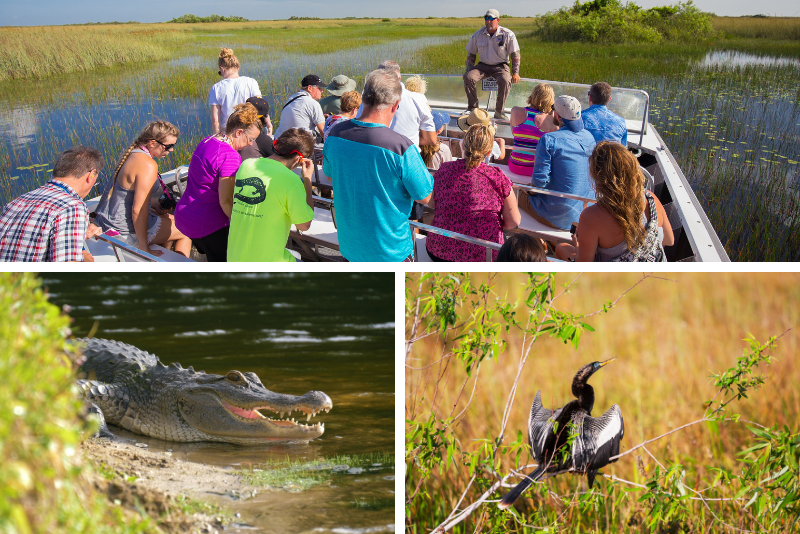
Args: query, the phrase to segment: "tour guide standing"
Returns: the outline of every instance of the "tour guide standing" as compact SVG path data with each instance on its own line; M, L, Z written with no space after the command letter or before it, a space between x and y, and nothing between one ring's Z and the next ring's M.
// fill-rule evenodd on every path
M58 157L53 169L53 179L40 187L23 195L6 205L0 217L0 261L43 261L52 262L93 260L90 254L82 250L84 239L101 234L102 230L89 222L87 208L82 199L91 191L103 166L103 158L98 150L78 145L67 150Z
M323 149L324 173L332 179L336 203L336 215L340 252L348 261L413 261L413 237L407 220L414 202L427 203L433 190L433 178L428 172L418 150L409 139L389 128L400 104L402 89L399 79L394 73L384 69L376 69L366 77L362 98L363 112L359 118L337 124L329 132Z
M485 27L477 31L471 38L466 47L468 54L466 65L466 71L463 77L465 89L468 101L468 112L479 106L476 86L478 81L486 77L493 77L497 80L498 88L495 117L499 119L509 119L504 111L505 102L510 92L511 85L519 82L520 56L520 50L514 33L508 29L499 25L499 11L490 8L485 15ZM480 55L480 62L476 65L476 55ZM511 70L510 74L508 63L511 59Z
M301 90L290 97L284 105L281 112L280 123L275 133L276 140L284 132L291 128L302 128L313 134L316 129L322 137L325 118L319 102L325 86L319 76L310 73L301 80Z

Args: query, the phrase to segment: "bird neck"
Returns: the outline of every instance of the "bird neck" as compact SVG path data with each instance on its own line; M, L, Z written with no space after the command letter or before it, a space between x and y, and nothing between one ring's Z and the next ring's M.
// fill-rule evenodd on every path
M578 400L580 405L589 413L591 413L595 398L593 388L585 382L580 380L576 377L572 385L572 393Z

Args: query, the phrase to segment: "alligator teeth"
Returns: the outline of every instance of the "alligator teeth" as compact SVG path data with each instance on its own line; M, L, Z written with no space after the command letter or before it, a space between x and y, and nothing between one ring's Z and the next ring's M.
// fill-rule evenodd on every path
M312 415L310 412L308 415L307 413L307 422L311 420L310 419Z
M284 416L284 412L282 410L280 413L280 417L282 420Z

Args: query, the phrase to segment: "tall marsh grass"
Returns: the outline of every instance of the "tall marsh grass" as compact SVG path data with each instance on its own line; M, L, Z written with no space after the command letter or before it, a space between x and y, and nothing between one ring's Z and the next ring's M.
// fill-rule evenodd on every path
M595 393L595 418L616 402L622 410L626 428L620 452L703 416L704 403L716 394L709 376L735 366L746 345L741 339L750 333L761 341L795 327L779 340L772 364L762 369L767 384L730 406L742 419L768 426L789 426L796 434L800 417L800 336L796 328L800 321L800 276L781 273L673 273L650 278L626 293L610 311L581 319L595 330L583 332L577 349L545 334L537 340L519 379L502 446L512 445L520 431L526 444L528 413L535 393L541 390L544 407L557 408L573 398L569 387L575 371L586 363L618 358L591 378ZM465 341L452 338L463 331L488 333L491 323L504 320L499 314L475 316L473 322L462 322L482 301L471 304L467 298L457 328L444 344L441 332L426 336L423 323L406 362L406 425L466 412L451 428L458 446L440 469L427 472L427 482L421 483L420 458L406 481L406 495L417 495L406 507L406 533L431 532L454 508L465 509L495 480L487 467L479 467L473 485L460 451L474 452L493 444L485 438L499 436L504 412L522 354L522 334L517 327L499 335L507 344L502 352L476 344L466 350L476 358L485 349L491 355L469 374L456 352ZM519 512L529 514L540 511L561 523L558 532L728 532L713 515L744 530L756 525L746 513L721 502L710 502L711 512L695 501L683 501L692 520L650 523L649 502L636 502L645 490L600 479L601 492L609 498L580 514L578 508L565 508L553 494L581 499L587 489L583 479L563 474L534 487L515 505ZM690 427L646 446L652 456L640 450L600 470L644 486L659 466L683 465L685 485L696 490L708 490L707 497L731 497L738 489L714 482L717 468L732 469L737 473L747 468L739 454L754 437L743 424L714 422ZM557 294L568 284L572 284L555 306L562 311L585 315L601 310L643 278L638 274L556 274ZM490 298L508 299L517 318L524 325L529 311L522 304L532 296L522 292L527 275L508 273L494 275L472 274L475 289L494 278L494 290ZM506 488L494 493L470 518L448 532L458 533L497 530L529 533L507 513L499 525L488 519ZM532 462L527 450L519 457L498 451L498 474ZM427 287L418 273L405 280L408 298ZM415 308L406 307L406 340L410 337ZM631 498L619 500L620 486L631 490ZM775 525L769 532L790 531ZM531 527L549 527L544 521Z
M800 40L800 17L714 17L711 22L715 30L723 32L726 37L755 38L777 40Z
M186 41L187 33L134 25L104 25L100 26L74 26L22 28L14 27L0 28L0 80L48 76L54 74L91 71L97 68L139 62L166 59L173 53L171 48Z

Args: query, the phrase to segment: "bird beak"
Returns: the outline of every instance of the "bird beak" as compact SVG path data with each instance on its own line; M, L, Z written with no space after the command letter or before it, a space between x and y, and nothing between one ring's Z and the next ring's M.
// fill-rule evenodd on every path
M614 360L617 358L615 357L600 363L600 367L602 367Z

